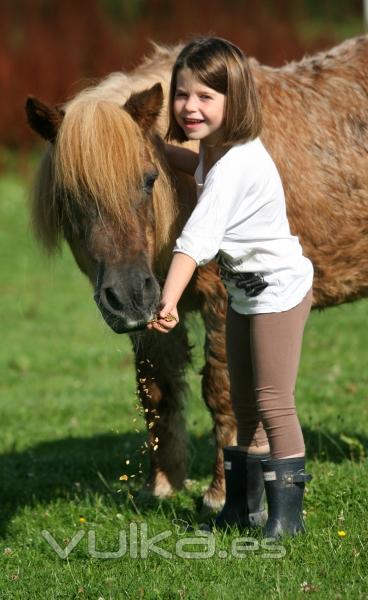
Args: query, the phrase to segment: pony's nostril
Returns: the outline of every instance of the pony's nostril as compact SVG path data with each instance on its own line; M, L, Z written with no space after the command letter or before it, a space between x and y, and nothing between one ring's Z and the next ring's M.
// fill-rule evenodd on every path
M105 296L108 303L112 309L117 311L121 311L123 307L122 303L119 300L112 288L106 288L105 291Z
M144 286L146 290L151 290L153 285L153 278L151 277L147 277L144 282Z

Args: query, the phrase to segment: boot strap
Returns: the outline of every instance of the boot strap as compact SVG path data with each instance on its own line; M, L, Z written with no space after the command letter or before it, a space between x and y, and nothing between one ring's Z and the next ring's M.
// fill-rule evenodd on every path
M311 481L312 477L310 474L307 474L303 472L298 472L288 471L290 472L285 472L282 478L283 483L288 486L289 485L291 485L295 483L303 483Z

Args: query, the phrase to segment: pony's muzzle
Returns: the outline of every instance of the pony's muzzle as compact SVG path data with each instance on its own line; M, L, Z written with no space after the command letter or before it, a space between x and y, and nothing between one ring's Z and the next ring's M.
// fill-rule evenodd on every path
M110 272L101 268L98 275L95 296L95 300L105 320L114 331L121 333L142 328L154 315L160 296L160 288L154 276L145 270L138 270L131 267L125 267Z
M157 297L155 281L152 277L144 277L138 278L135 275L134 281L118 283L119 284L102 286L100 290L100 299L106 309L116 316L123 316L128 312L146 313L151 310L156 301Z

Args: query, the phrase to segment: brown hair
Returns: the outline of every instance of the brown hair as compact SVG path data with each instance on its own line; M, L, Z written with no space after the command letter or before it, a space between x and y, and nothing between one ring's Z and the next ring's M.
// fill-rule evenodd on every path
M195 77L207 86L226 96L222 145L226 146L256 138L260 133L262 126L262 114L260 101L247 59L241 50L230 42L219 37L200 37L189 42L180 52L173 67L169 97L169 127L166 135L167 139L182 142L188 140L184 132L176 121L173 111L173 104L176 91L178 72L184 68L190 69Z
M160 173L153 190L153 206L155 226L155 245L157 257L170 242L177 214L174 188L159 159L159 148L145 142L138 125L114 98L115 90L99 86L82 91L69 103L54 146L47 153L38 175L32 210L34 231L49 252L56 250L63 235L63 217L74 224L77 218L74 213L76 207L85 215L92 206L100 216L106 215L124 231L131 229L132 213L131 201L137 193L137 182L141 182L143 171L142 148L143 143L150 159L157 167ZM125 75L121 79L122 89L126 89Z

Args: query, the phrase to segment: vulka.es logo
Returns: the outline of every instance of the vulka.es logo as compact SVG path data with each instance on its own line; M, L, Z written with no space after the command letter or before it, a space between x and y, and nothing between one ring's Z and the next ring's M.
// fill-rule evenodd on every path
M175 556L186 559L206 559L215 556L222 558L232 557L239 559L246 558L249 552L261 552L261 557L265 559L279 559L285 557L286 549L274 540L269 538L259 541L251 537L239 537L232 540L230 550L219 549L216 553L216 539L213 533L199 530L193 532L194 536L185 536L176 541L174 551L170 551L159 545L169 539L174 533L170 530L165 530L149 538L147 522L137 523L129 523L129 539L126 530L119 530L117 548L111 551L100 551L96 549L96 530L79 530L63 548L49 531L44 530L40 533L46 541L61 559L67 559L79 544L83 538L87 537L87 551L90 557L101 559L118 559L127 555L133 559L146 559L150 553L154 553L166 559L170 559Z

